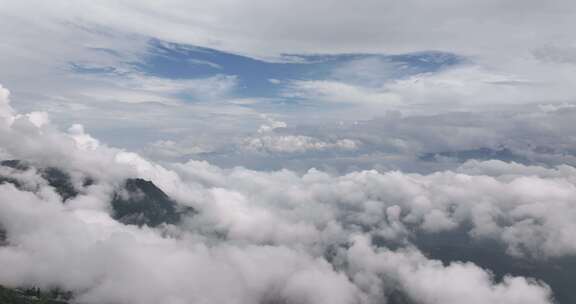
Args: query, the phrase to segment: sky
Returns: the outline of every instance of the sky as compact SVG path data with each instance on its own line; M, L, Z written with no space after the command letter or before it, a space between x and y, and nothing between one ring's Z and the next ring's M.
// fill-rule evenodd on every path
M501 244L503 256L533 260L572 258L575 254L576 190L576 35L576 2L567 0L415 0L317 1L214 0L210 1L86 0L22 1L0 0L0 159L25 159L38 168L59 167L72 175L82 196L62 208L58 197L36 172L4 172L30 183L29 192L0 185L0 225L21 249L0 247L0 266L53 263L54 270L12 266L7 274L0 274L0 285L35 284L64 287L78 293L82 303L274 303L380 303L397 287L417 303L460 303L462 294L477 294L477 303L552 303L554 292L544 283L519 275L494 280L491 268L466 262L444 263L427 255L414 240L424 235L460 231L472 241L489 240ZM194 207L200 214L182 226L159 229L125 226L111 219L107 200L123 180L134 176L151 180L182 205ZM69 257L46 243L43 238L59 243L73 255L88 253L86 260L75 260L75 270L53 276ZM228 293L212 293L205 290L233 284L229 280L243 282ZM194 290L166 278L175 271L174 278L188 278L198 286ZM166 263L144 271L141 266L167 255ZM120 264L133 284L120 284L123 278L112 270ZM160 286L137 299L134 292L150 286ZM94 186L81 184L81 176L99 181ZM36 213L24 211L38 203L46 206ZM337 247L335 260L326 259L324 253ZM261 263L271 266L270 271L253 271ZM437 284L457 285L454 290L440 290ZM379 237L396 245L378 246ZM211 279L202 284L203 271Z
M203 159L225 167L242 166L266 170L287 167L301 172L316 166L341 172L378 167L425 173L452 165L426 162L415 164L428 154L488 149L513 153L516 158L554 165L571 160L575 145L565 123L573 110L576 52L573 36L566 30L573 26L574 5L567 1L446 1L410 1L400 4L384 1L368 1L360 5L318 0L314 3L251 1L214 1L205 4L174 0L164 5L146 1L102 1L2 2L1 84L10 90L14 108L21 111L49 111L51 120L64 129L77 122L106 143L138 152L158 161ZM398 118L408 126L401 128L390 120ZM408 130L418 127L411 120L419 120L422 131Z

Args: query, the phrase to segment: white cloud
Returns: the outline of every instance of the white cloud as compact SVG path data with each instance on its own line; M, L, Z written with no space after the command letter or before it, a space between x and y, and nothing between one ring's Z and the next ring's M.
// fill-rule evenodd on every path
M408 114L425 114L461 111L509 110L514 106L541 104L550 107L573 104L576 99L573 90L576 69L571 58L574 42L564 29L573 27L575 6L568 1L508 1L504 6L498 1L466 1L444 0L431 3L420 0L411 0L398 4L385 1L369 1L361 5L323 1L296 5L292 2L280 1L273 4L258 0L236 3L224 0L203 4L173 1L161 6L149 1L127 1L71 2L62 0L47 3L31 0L20 3L4 1L0 29L4 42L0 47L1 81L12 88L16 109L27 111L48 111L56 124L82 123L104 141L140 150L145 143L166 139L152 136L150 131L179 130L180 138L169 138L175 142L195 130L202 129L212 137L228 142L252 129L262 108L274 114L287 114L291 126L312 122L319 125L337 120L370 119L392 109ZM147 59L150 39L203 46L254 57L273 59L294 58L282 54L369 53L391 53L418 52L435 49L466 57L467 65L397 80L394 71L403 67L375 57L353 60L328 71L326 79L281 80L277 85L285 90L286 95L304 99L296 106L274 103L256 106L251 98L237 98L235 89L242 88L241 76L223 75L193 80L169 79L144 74L135 67ZM75 69L97 70L103 73L80 73ZM215 64L193 59L190 64ZM182 102L187 98L195 99L195 104Z
M0 118L2 118L2 122L5 122L10 120L14 113L14 111L10 105L9 102L9 98L10 92L6 89L0 85Z
M440 304L461 303L465 297L469 303L535 303L551 303L550 290L535 282L517 277L506 277L501 283L495 283L492 274L470 263L453 262L445 266L439 261L429 260L418 252L413 250L399 251L394 252L386 249L374 250L365 238L357 237L354 243L348 252L348 256L354 270L353 278L369 290L381 291L383 287L377 285L378 280L372 281L380 275L391 278L386 282L390 285L399 284L404 287L409 297L420 303Z
M489 107L500 110L516 105L530 105L548 103L572 104L576 101L576 97L569 88L574 85L573 81L576 69L568 66L561 67L529 60L519 60L500 69L488 69L479 65L461 65L433 73L421 73L409 77L388 80L376 86L370 85L370 81L359 84L334 80L300 80L291 82L285 93L287 96L304 98L308 100L344 103L361 106L365 111L364 118L373 118L375 111L381 113L387 110L400 110L406 113L428 114L455 111L485 111Z
M352 151L357 149L358 145L355 141L348 139L339 139L332 141L326 141L308 136L300 135L265 135L261 136L253 137L245 139L244 148L258 152L271 153L303 153L313 151L339 150L346 151Z
M291 83L289 90L284 93L288 97L297 97L304 98L308 100L316 100L356 104L380 105L392 107L400 105L401 101L399 97L393 94L380 90L370 89L349 84L334 81L316 80L311 81L295 81Z
M313 4L282 1L273 3L257 0L240 3L222 0L199 4L176 0L161 6L151 1L99 2L84 1L72 6L66 1L58 1L47 4L36 1L34 6L12 3L6 4L10 12L25 13L32 9L45 15L69 21L93 24L171 41L263 56L274 56L282 53L387 52L406 52L433 49L476 54L504 53L508 55L525 53L547 45L566 45L573 42L572 37L563 30L574 25L573 15L575 8L571 2L559 0L543 2L537 1L510 1L503 5L498 1L467 1L443 0L432 3L421 0L404 1L400 4L384 1L368 1L361 5L320 1Z
M285 122L278 120L273 119L273 118L266 115L262 115L262 118L266 120L266 122L259 127L257 131L257 133L263 134L264 133L269 133L275 130L276 129L286 128L288 126Z
M205 60L193 59L188 59L187 62L192 64L195 65L203 65L208 66L215 69L222 69L222 66L213 62Z
M149 303L181 303L189 300L228 303L252 303L277 298L292 301L301 300L307 303L321 303L329 300L335 303L352 303L356 293L355 287L341 274L335 273L327 263L291 249L283 247L263 246L208 245L192 240L188 241L165 238L150 230L124 226L104 217L100 214L68 210L57 201L43 201L34 195L18 191L12 187L3 185L0 189L2 193L2 211L1 220L10 232L10 241L19 245L0 248L0 263L4 270L0 276L0 282L10 285L33 284L40 286L57 285L77 293L79 301L90 303L104 302ZM311 277L315 279L304 285L298 283L300 279Z
M344 175L332 175L316 170L301 174L286 170L271 172L252 171L244 168L224 169L202 162L175 163L164 166L151 162L138 155L99 144L78 126L63 134L49 124L33 124L30 114L4 118L0 128L0 144L12 157L27 160L38 166L57 166L77 176L95 176L95 184L81 186L81 195L63 205L58 194L33 171L20 174L19 178L34 186L20 191L10 184L0 185L0 221L8 233L9 246L0 247L0 283L12 286L31 284L47 287L58 286L75 292L80 302L179 303L190 301L245 303L276 301L311 303L378 303L386 293L397 288L412 298L425 303L457 303L472 293L477 303L550 303L548 287L522 277L507 277L501 282L495 282L487 271L469 263L454 263L444 266L441 262L428 259L410 245L408 235L462 229L473 239L490 237L506 246L509 254L548 258L568 256L576 253L576 239L572 237L576 215L573 198L576 194L576 169L569 166L551 169L493 162L471 162L462 167L460 173L447 171L424 175L398 172L359 171ZM107 205L112 191L123 178L135 176L151 180L180 203L194 207L199 212L179 226L154 229L123 225L111 219ZM374 236L408 245L404 250L373 249L366 240ZM324 256L329 248L336 248L332 262ZM2 100L2 108L8 108L8 100ZM441 284L452 285L450 289L440 288Z

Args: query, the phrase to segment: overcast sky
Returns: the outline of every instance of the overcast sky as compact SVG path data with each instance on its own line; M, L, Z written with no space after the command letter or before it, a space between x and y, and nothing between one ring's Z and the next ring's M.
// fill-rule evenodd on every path
M575 98L576 46L573 33L575 6L571 1L415 1L364 1L358 4L339 1L214 1L206 2L172 1L159 3L154 1L1 1L0 83L11 91L12 106L23 111L48 111L53 122L63 128L79 122L104 142L137 151L158 160L206 159L224 166L242 165L262 169L289 167L299 170L321 166L345 170L378 166L416 171L431 170L429 163L410 165L423 154L478 149L511 149L522 158L549 163L566 162L575 149L573 139L564 122L571 120ZM398 126L391 118L402 121L418 120Z

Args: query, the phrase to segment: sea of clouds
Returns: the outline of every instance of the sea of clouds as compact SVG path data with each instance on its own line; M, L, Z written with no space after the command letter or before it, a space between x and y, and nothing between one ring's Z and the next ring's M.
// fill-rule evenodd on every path
M17 188L9 183L0 184L0 224L7 232L7 245L0 248L0 284L13 287L24 286L56 287L72 291L79 303L175 304L190 303L384 303L391 294L399 292L417 303L493 303L510 304L553 303L553 294L545 282L526 277L508 275L496 280L491 271L469 262L444 263L423 253L414 241L419 235L431 235L452 231L464 231L472 241L495 241L510 256L538 261L576 255L576 168L566 165L551 167L532 166L495 160L466 162L456 169L423 174L369 170L339 175L314 169L301 173L288 170L256 171L240 167L225 169L203 161L158 164L131 152L107 146L85 132L81 125L74 125L64 132L52 125L46 112L16 113L10 105L8 89L0 88L0 148L2 159L16 159L28 161L33 166L25 171L2 167L2 173L19 181L24 186ZM180 204L192 207L197 211L177 225L165 225L155 228L125 225L111 218L110 197L127 177L149 179ZM70 174L80 195L65 202L36 170L55 166ZM82 183L87 177L95 181L91 184Z

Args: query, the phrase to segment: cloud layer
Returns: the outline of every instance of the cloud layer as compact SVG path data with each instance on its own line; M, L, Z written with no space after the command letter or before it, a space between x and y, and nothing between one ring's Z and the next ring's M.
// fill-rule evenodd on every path
M44 114L16 114L10 108L7 91L3 88L1 137L4 157L26 159L37 167L56 166L70 172L75 181L90 176L96 180L91 186L75 182L81 194L63 204L60 197L33 169L20 173L7 169L3 172L26 183L27 187L19 190L10 184L0 185L0 221L7 232L9 246L0 247L0 283L9 286L35 285L45 287L58 287L73 291L80 302L164 303L207 302L240 303L378 303L398 292L419 303L460 303L465 296L479 303L551 303L551 291L545 284L528 278L508 276L499 282L486 270L471 263L454 262L446 265L423 254L413 242L414 236L462 230L473 240L492 239L503 245L508 255L538 259L570 256L576 254L576 241L570 232L574 230L576 169L567 165L552 169L494 161L466 163L455 172L447 171L425 175L390 172L362 171L340 176L314 170L301 174L289 171L263 172L241 168L223 169L204 162L192 161L161 166L132 153L102 145L76 125L64 134L49 124ZM111 219L109 201L113 190L125 177L139 177L151 180L181 204L194 207L199 212L178 226L166 226L155 229L124 225Z

